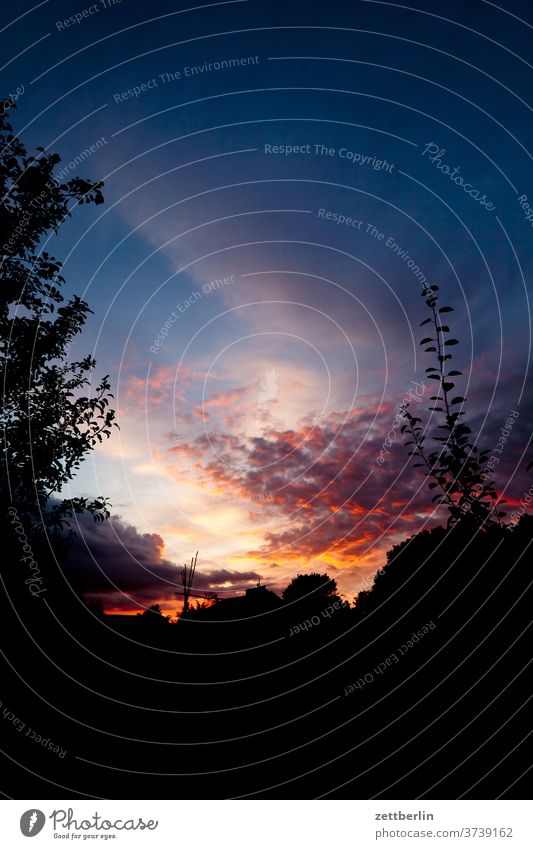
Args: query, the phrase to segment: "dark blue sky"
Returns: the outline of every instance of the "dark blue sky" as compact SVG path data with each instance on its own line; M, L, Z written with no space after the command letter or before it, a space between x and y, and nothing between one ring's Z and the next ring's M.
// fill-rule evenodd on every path
M391 465L379 469L374 462L401 400L429 364L416 343L425 308L419 292L424 278L440 286L442 299L455 307L456 366L464 371L470 413L483 444L494 445L511 408L520 413L498 472L498 485L518 504L528 483L521 458L532 432L527 379L530 338L528 283L531 273L533 227L526 217L533 198L531 151L531 5L526 2L428 2L421 9L371 0L344 2L226 2L193 8L174 2L50 2L3 11L4 92L21 91L13 122L29 149L40 144L60 153L65 173L105 179L105 206L78 210L48 247L64 260L68 292L84 293L95 313L72 354L93 349L101 371L111 373L118 400L122 433L86 465L73 490L107 493L125 522L165 540L169 560L180 560L201 544L206 569L251 575L251 569L280 581L301 566L344 570L340 582L347 591L382 560L384 547L433 520L424 485L409 468L399 437L394 442Z

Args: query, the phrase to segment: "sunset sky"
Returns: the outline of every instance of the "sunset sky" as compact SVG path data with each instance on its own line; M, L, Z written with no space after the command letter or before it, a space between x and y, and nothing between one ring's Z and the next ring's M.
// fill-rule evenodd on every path
M424 279L439 285L442 304L453 305L454 365L466 375L458 383L472 426L484 447L495 445L511 409L519 412L497 471L496 483L513 505L524 495L531 426L528 375L530 331L526 282L531 271L533 231L524 204L533 202L531 157L527 150L531 67L526 60L532 29L518 19L528 17L529 3L449 3L447 20L432 13L370 0L316 4L238 0L195 7L158 0L150 4L107 0L77 23L63 22L91 5L49 1L8 27L10 92L23 87L12 122L30 150L40 144L61 154L64 173L105 180L105 205L78 209L46 248L65 262L66 292L85 296L94 313L70 352L71 359L92 351L98 362L95 376L110 373L120 429L88 459L67 494L108 495L114 517L103 526L81 522L72 563L89 595L100 596L109 611L132 612L158 601L169 614L177 609L178 567L199 549L197 590L234 594L261 579L278 591L299 571L328 571L349 599L370 581L392 544L447 517L433 510L424 479L412 468L397 427L383 465L377 460L403 399L411 392L413 406L424 411L434 388L423 376L432 359L417 346L426 312L420 293Z

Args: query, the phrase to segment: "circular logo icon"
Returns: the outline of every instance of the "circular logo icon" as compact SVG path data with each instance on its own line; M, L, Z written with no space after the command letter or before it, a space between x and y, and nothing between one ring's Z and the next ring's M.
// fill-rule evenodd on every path
M36 835L41 831L45 824L46 818L43 812L37 809L31 809L22 814L20 821L20 828L23 835L28 837L32 837Z

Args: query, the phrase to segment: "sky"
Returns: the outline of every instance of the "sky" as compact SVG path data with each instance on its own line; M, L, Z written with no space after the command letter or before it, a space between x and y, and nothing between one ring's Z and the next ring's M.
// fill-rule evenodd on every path
M530 484L524 468L531 457L530 322L528 291L532 260L533 191L530 138L532 8L528 2L428 2L414 6L368 0L333 0L328 3L234 1L188 6L182 2L45 1L33 6L24 2L2 12L4 90L18 101L12 122L29 150L39 145L61 154L60 175L104 179L104 206L77 208L45 248L64 261L65 294L81 294L94 312L69 354L72 360L91 351L98 361L94 379L109 372L121 431L92 453L64 495L108 495L114 515L103 527L81 519L70 564L89 597L100 597L108 611L132 613L158 601L169 615L178 608L179 566L199 550L197 591L234 595L261 580L277 592L300 571L328 571L348 599L369 586L392 544L447 518L434 508L423 477L413 468L396 417L403 400L426 412L432 388L424 374L431 361L418 345L425 313L422 284L438 284L441 303L453 305L454 366L465 373L458 383L476 437L485 448L496 445L511 411L517 412L496 472L497 489L516 510ZM424 426L434 433L434 419L424 411Z

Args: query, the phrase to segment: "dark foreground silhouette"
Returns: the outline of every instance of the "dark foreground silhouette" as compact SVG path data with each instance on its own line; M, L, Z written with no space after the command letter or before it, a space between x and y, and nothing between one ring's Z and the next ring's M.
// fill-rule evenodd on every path
M57 154L29 155L7 121L7 105L0 118L0 185L5 201L0 211L3 246L0 309L1 423L5 464L0 483L2 631L0 684L2 793L15 798L174 798L281 797L396 798L521 797L529 777L531 569L532 518L525 516L516 528L503 528L489 451L479 451L465 418L465 398L457 393L449 348L459 344L445 318L454 308L440 305L435 284L421 292L429 312L421 345L434 358L425 374L435 380L439 435L428 437L419 417L405 409L402 429L417 467L424 468L434 503L446 504L452 527L419 534L392 551L371 592L360 595L355 610L340 602L333 584L308 576L289 586L282 599L261 586L240 597L188 612L173 626L154 609L139 617L112 617L85 603L74 569L68 569L62 538L64 523L80 512L102 521L109 515L107 498L62 497L82 461L116 426L108 375L95 380L93 356L69 362L70 341L83 329L90 306L76 295L65 302L61 262L41 249L42 240L58 230L72 206L102 203L101 183L75 177L65 182L54 178ZM195 560L182 581L186 608Z
M356 608L348 608L335 595L316 592L283 601L264 587L186 615L173 625L155 612L139 617L105 617L76 594L44 545L37 553L43 592L33 596L22 579L19 548L8 539L2 673L3 791L14 797L174 798L281 797L388 798L522 798L528 778L531 682L530 655L532 517L524 516L515 529L493 527L473 533L459 527L423 532L393 549L371 592L361 594Z

